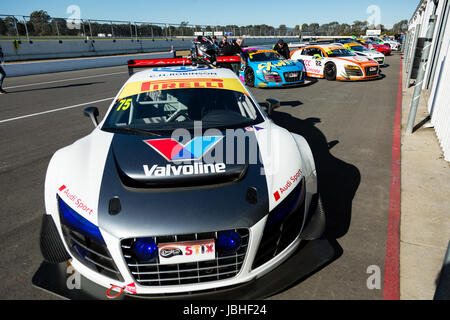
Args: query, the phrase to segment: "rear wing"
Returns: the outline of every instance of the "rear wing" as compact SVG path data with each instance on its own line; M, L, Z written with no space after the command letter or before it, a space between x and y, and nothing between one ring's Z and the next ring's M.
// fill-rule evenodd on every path
M192 65L192 60L185 58L168 58L166 59L153 59L131 60L128 61L128 70L130 76L134 74L136 69L142 69L139 70L160 67L173 66Z
M309 42L305 42L301 43L289 43L288 45L289 49L297 49L305 47L309 45Z
M139 69L138 71L145 69L160 67L181 66L187 66L194 65L191 59L185 58L169 58L167 59L153 59L131 60L128 61L128 68L130 76L137 72L136 70ZM239 56L218 56L215 65L210 66L220 68L222 67L229 68L236 64L240 67L241 60Z

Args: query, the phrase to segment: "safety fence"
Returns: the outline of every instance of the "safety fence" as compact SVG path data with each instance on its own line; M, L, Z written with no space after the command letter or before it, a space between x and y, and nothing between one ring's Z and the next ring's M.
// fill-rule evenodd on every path
M238 37L240 36L253 37L291 37L299 34L299 30L282 26L278 28L266 25L250 26L243 26L229 25L225 26L195 25L184 23L179 24L148 22L100 20L90 19L56 18L48 16L34 16L0 15L0 37L5 37L9 39L24 40L30 41L43 38L47 39L52 38L58 40L69 38L76 39L123 38L128 39L151 38L161 38L165 39L185 37L192 37L200 34L221 36L226 35Z

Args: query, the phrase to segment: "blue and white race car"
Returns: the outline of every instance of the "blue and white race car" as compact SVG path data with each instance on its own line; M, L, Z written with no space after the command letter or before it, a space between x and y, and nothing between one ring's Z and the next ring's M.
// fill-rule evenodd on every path
M246 56L247 67L243 66L240 71L240 80L250 87L279 87L283 86L305 84L306 72L304 65L301 62L288 60L283 57L275 51L264 48L247 48L243 50Z

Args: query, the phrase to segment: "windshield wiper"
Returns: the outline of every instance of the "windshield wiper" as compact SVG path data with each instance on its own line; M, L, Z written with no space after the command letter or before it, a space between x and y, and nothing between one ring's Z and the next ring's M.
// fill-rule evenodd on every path
M133 128L129 128L111 127L104 127L101 129L106 130L108 130L118 132L129 133L133 134L146 135L157 136L161 136L161 135L154 132L142 129Z

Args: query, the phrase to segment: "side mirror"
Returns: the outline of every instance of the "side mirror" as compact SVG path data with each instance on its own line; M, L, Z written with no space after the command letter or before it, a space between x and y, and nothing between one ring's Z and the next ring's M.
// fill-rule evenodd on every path
M92 122L93 122L95 127L99 126L98 125L98 122L97 117L99 116L99 112L97 107L95 107L91 106L93 107L88 107L84 109L84 115L91 118Z
M269 117L273 116L272 115L273 110L280 107L280 101L276 99L272 98L268 98L267 100L266 98L266 110L265 110Z

